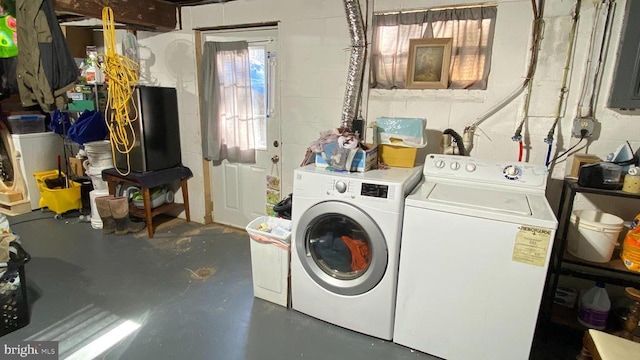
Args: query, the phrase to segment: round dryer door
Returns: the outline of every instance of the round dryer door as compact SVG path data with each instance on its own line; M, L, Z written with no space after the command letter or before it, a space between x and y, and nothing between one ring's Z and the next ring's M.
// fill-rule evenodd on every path
M346 203L334 201L327 201L315 205L306 211L299 220L295 240L296 252L305 270L316 283L331 292L343 295L356 295L364 293L375 287L385 274L388 260L388 249L382 232L374 221L365 212L354 206Z

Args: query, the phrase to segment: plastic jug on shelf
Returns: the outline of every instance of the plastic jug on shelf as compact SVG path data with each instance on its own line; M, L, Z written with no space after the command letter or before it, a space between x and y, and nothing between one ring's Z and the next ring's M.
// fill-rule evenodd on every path
M578 321L583 325L589 328L601 330L606 329L608 315L611 305L604 283L598 282L595 286L586 292L581 298L578 316Z

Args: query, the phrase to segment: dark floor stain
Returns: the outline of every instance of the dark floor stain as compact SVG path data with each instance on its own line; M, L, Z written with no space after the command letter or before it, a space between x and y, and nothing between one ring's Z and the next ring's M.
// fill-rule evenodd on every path
M199 280L206 280L217 272L217 269L214 267L202 267L193 271L189 269L185 269L191 273L191 278Z

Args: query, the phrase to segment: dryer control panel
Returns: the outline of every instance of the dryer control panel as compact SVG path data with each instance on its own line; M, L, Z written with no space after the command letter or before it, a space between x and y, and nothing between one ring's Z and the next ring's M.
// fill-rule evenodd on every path
M334 198L342 198L354 200L357 199L375 201L381 201L392 200L396 198L394 192L397 191L396 186L391 184L384 184L369 182L364 182L353 179L339 179L331 178L327 184L327 187L324 195Z
M387 185L382 185L376 184L364 183L362 184L361 193L362 196L367 196L381 198L388 198L389 186Z

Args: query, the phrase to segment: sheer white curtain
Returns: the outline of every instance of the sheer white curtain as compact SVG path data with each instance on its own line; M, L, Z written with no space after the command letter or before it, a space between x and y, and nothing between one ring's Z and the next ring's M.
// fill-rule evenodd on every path
M252 102L248 43L243 41L235 42L205 42L203 50L202 75L203 90L202 109L202 130L203 154L206 159L218 162L226 159L231 162L244 163L255 163L255 153L254 120Z
M496 6L486 7L460 8L432 11L386 14L375 15L373 23L374 27L374 37L372 51L371 78L371 87L384 89L405 88L405 84L410 38L452 38L452 56L450 64L450 82L448 88L486 89L490 67L491 55L497 10Z

